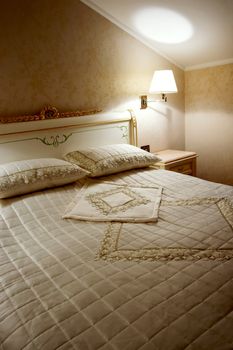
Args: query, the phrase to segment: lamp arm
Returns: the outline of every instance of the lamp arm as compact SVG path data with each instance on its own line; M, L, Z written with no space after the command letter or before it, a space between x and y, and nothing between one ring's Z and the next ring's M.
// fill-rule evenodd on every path
M167 97L165 93L160 94L162 95L160 100L149 100L147 99L147 95L144 95L140 96L141 102L141 109L145 109L148 107L147 103L150 102L167 102Z

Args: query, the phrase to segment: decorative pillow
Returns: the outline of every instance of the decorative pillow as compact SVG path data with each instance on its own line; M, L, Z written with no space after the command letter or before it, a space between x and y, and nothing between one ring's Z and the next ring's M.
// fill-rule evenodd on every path
M155 163L160 160L158 157L137 147L131 145L125 144L115 144L111 145L97 147L89 147L68 153L65 157L66 160L72 163L74 163L89 171L91 173L90 176L94 177L106 175L115 173L136 168L146 167Z
M27 193L46 188L58 186L73 182L87 175L87 171L75 165L59 159L49 158L42 158L40 159L33 159L13 162L0 165L0 198L6 198Z

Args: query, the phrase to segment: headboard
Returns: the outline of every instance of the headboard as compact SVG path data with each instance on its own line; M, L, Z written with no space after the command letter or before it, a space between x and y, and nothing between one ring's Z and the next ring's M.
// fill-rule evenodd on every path
M127 143L137 145L137 130L136 119L132 111L127 111L118 113L114 112L108 113L100 113L93 115L89 115L78 117L74 117L63 119L59 119L32 121L21 123L0 124L0 164L18 160L48 157L62 158L67 152L75 150L79 147L90 146L98 146L117 143Z

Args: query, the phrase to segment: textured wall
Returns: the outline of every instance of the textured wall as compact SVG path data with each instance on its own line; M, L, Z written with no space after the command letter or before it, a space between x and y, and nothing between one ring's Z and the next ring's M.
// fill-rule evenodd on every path
M198 176L210 180L233 185L233 63L227 65L219 66L198 70L189 71L185 73L185 123L186 149L195 151L199 154L198 165Z
M1 0L0 21L1 25L0 38L0 114L7 115L36 112L46 104L52 104L63 110L98 108L105 110L115 109L135 108L139 121L139 144L151 144L153 151L169 147L183 149L184 143L184 72L170 63L166 60L77 0ZM180 93L169 96L169 101L166 105L158 103L153 105L144 112L138 110L139 104L138 96L148 90L154 69L173 68Z

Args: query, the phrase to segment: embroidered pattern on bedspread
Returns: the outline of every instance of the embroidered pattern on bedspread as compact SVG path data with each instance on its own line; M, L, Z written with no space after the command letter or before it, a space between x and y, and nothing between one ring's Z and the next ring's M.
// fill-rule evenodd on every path
M114 221L119 222L156 222L158 219L158 215L162 192L162 187L158 186L156 187L134 186L121 185L109 182L91 180L86 182L76 197L75 200L70 203L63 217L65 219L75 219L77 220L110 222Z
M111 190L102 192L95 193L87 196L88 201L98 209L105 215L111 213L115 213L128 210L127 209L135 207L142 204L146 204L151 201L140 195L132 190L128 188L119 188ZM111 204L113 197L115 197L118 196L117 201L117 205Z
M151 224L157 235L144 231L144 237L141 237L137 232L141 231L136 226L129 228L120 223L110 223L107 229L99 251L96 258L110 261L119 260L151 261L160 260L198 260L202 259L221 260L227 260L233 258L233 203L227 198L194 198L186 200L167 201L163 201L161 206L167 213L166 208L177 206L184 209L182 215L183 224L180 224L179 220L175 220L176 214L172 213L174 224L171 223L171 228L166 230L163 226L163 220L159 221L155 224ZM199 215L201 220L198 228L196 224L192 226L192 215ZM229 234L228 244L223 240L221 240L221 230ZM177 234L173 237L169 235L175 226L177 233L180 225L180 234ZM216 228L214 233L211 228L214 223ZM201 227L205 221L207 229ZM215 219L211 219L211 213L215 215ZM219 220L219 225L216 224L216 220ZM185 210L186 207L192 210ZM135 246L135 241L139 242ZM196 229L197 235L194 234ZM210 236L213 234L214 238Z
M179 349L192 350L208 349L215 350L233 350L232 327L232 317L233 303L232 293L233 271L233 259L187 259L171 260L171 250L179 247L193 249L220 249L231 250L233 246L233 234L230 222L232 209L229 205L227 197L233 202L233 187L221 185L173 172L152 169L125 173L109 179L115 183L133 186L162 186L164 190L157 223L144 224L126 223L113 223L67 220L61 218L67 206L75 199L81 188L79 183L51 189L20 198L3 199L0 214L0 300L0 348L6 350L19 349L30 350L35 349L52 350L83 349L116 350L129 349L139 350L158 349L175 350ZM158 246L163 249L169 246L170 261L165 257L152 262L145 256ZM105 234L106 253L102 250L103 257L95 261L96 253ZM196 197L211 198L209 203L204 200L202 204L191 203ZM133 252L138 256L144 256L145 260L133 257L129 262ZM124 260L121 256L125 250L129 258ZM185 206L180 201L184 199L191 199ZM219 198L218 207L212 198ZM115 258L118 253L120 262Z

